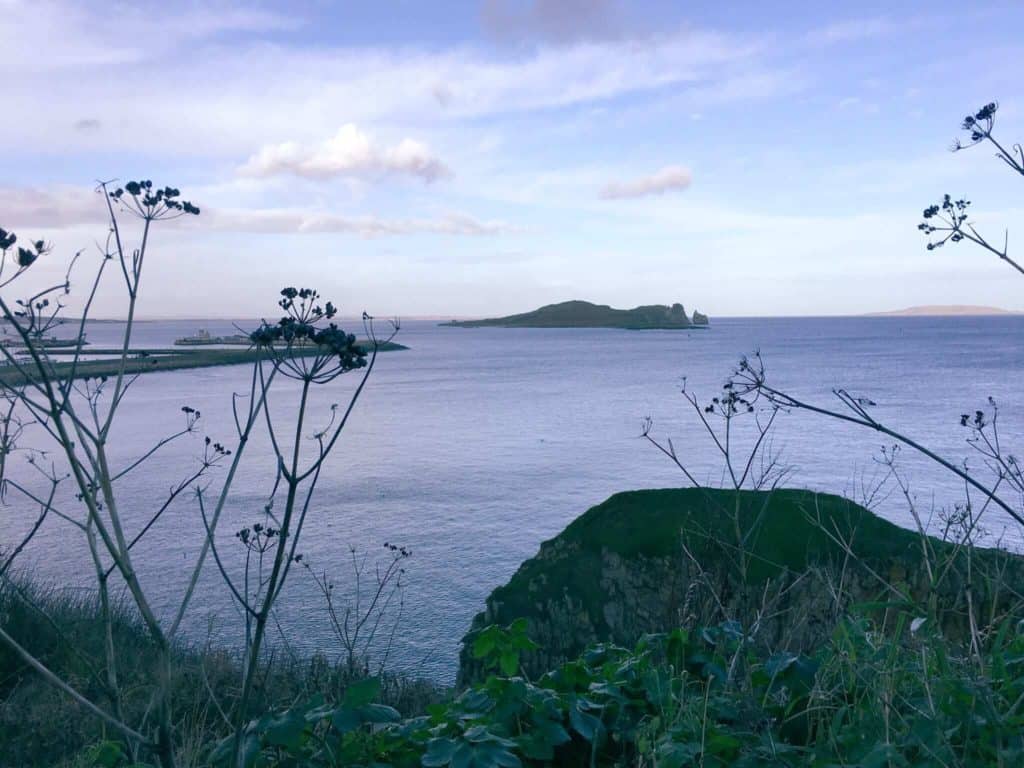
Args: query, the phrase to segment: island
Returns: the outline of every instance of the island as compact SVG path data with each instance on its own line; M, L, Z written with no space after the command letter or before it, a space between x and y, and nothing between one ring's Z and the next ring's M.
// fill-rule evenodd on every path
M636 330L653 329L684 329L705 328L709 325L707 316L695 311L692 318L688 316L682 304L664 305L645 305L626 310L579 300L575 300L544 306L530 312L497 318L470 320L453 320L439 325L454 327L510 327L533 328L616 328Z

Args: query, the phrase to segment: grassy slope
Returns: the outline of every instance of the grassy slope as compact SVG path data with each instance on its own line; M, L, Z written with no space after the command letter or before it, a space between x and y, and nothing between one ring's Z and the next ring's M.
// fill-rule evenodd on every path
M19 642L33 651L41 661L93 701L109 707L109 702L93 673L104 674L104 635L96 601L87 592L51 587L8 575L8 579L0 580L0 625ZM4 643L0 642L0 768L38 768L87 764L70 758L111 733L95 718L31 670ZM226 733L217 711L217 703L229 708L237 696L241 671L238 651L179 643L174 646L173 688L177 726L184 744L211 746ZM254 714L276 707L285 707L319 692L331 700L352 680L335 647L325 653L296 659L283 652L273 655L255 692ZM118 674L125 692L123 706L128 721L138 724L150 701L154 648L147 630L126 603L114 604L112 634L118 660ZM445 692L430 681L385 674L382 702L398 707L406 714L418 714L442 698Z
M709 489L665 489L618 493L579 517L554 539L543 545L539 556L525 562L508 583L492 592L491 602L500 604L503 617L533 616L544 596L557 598L566 588L599 615L602 593L594 575L600 573L602 550L628 557L639 555L658 557L679 555L681 538L697 559L711 564L721 557L721 542L736 542L731 513L738 502L742 530L751 532L747 547L752 554L750 580L757 582L776 575L784 569L799 572L811 565L841 558L842 550L822 529L822 525L851 542L853 550L868 561L887 563L920 556L921 540L916 533L900 527L841 497L802 490L779 490L770 495L746 491L737 496L733 491ZM951 546L932 539L932 545L938 551Z

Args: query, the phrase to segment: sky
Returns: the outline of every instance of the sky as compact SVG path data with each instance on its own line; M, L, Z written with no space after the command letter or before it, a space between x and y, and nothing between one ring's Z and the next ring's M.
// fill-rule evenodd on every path
M61 279L68 260L79 250L68 311L81 301L106 231L97 181L143 179L178 188L203 214L157 228L150 242L140 302L144 317L256 317L274 313L277 291L287 285L315 287L349 314L417 316L495 316L575 298L621 306L677 302L714 316L855 314L922 304L981 304L1024 310L1022 286L998 260L964 244L929 252L917 228L921 210L947 192L973 200L976 225L993 239L1024 237L1022 185L986 148L949 152L963 115L998 100L997 135L1024 141L1022 2L670 2L666 0L377 0L373 2L121 2L0 0L0 226L26 239L45 238L54 248L14 290ZM123 317L125 291L112 270L101 285L93 315Z

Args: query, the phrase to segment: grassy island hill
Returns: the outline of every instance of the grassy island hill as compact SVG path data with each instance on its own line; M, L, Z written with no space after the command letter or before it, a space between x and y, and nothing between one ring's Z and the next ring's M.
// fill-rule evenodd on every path
M459 327L516 327L539 328L617 328L638 330L645 329L686 329L707 327L708 317L696 311L691 319L687 314L682 304L676 303L671 306L663 305L646 305L627 310L578 300L544 306L531 312L496 318L447 322L440 325Z

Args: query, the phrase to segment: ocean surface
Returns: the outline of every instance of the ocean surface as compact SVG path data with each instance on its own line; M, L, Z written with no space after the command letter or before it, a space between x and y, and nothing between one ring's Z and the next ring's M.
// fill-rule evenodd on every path
M817 403L834 403L834 387L871 399L873 415L953 459L981 468L958 418L996 398L1004 446L1024 446L1023 318L871 318L716 319L709 331L443 328L429 321L405 322L398 338L410 350L383 354L340 442L326 465L299 550L314 568L329 573L340 594L352 588L352 547L372 566L389 542L409 547L404 604L389 666L450 682L454 676L460 639L488 594L574 518L619 490L686 485L681 472L640 437L644 417L652 417L656 438L670 438L693 475L712 484L722 481L722 459L680 392L682 381L703 399L714 396L741 354L761 350L774 385ZM123 406L111 453L122 467L183 424L182 405L201 410L200 432L165 446L145 464L119 481L123 513L130 528L143 525L169 490L196 466L204 435L232 446L231 395L248 390L249 368L237 366L145 375L136 382ZM791 473L788 483L864 498L882 473L878 450L890 442L878 433L799 411L779 417L771 446ZM194 497L186 494L176 502L135 551L143 581L166 616L176 606L204 532ZM249 448L217 541L229 571L239 575L244 555L232 533L259 520L273 483L274 464L263 434ZM285 593L271 640L298 653L338 650L320 596L307 571L296 571ZM85 552L75 528L51 517L22 561L37 577L65 585L88 584ZM210 560L187 624L188 636L197 642L238 643L239 613ZM906 450L900 463L923 515L937 526L940 512L965 499L962 484ZM215 334L237 332L229 321L140 322L132 345L159 348L204 326ZM352 374L316 391L309 430L327 422L331 403L345 403L358 374ZM0 511L5 520L0 545L23 530L36 510L9 492ZM907 505L891 488L875 494L877 512L903 525L913 526ZM86 332L95 347L117 344L122 326L96 322ZM989 532L1018 547L1021 534L993 511L984 520ZM272 411L285 424L297 390L285 385L273 394ZM8 476L29 482L35 475L23 458L16 457ZM224 472L213 472L206 481L217 492Z

